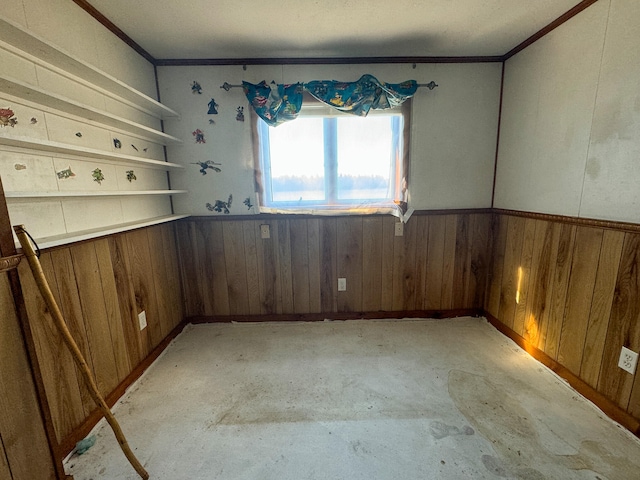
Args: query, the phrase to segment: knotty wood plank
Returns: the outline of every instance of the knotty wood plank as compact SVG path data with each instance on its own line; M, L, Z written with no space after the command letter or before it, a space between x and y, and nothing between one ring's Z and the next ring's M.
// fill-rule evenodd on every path
M83 421L85 415L76 367L72 356L57 329L50 315L47 307L40 293L27 263L23 261L19 266L19 270L23 291L33 293L24 296L25 304L29 318L38 360L56 436L58 442ZM55 279L52 274L53 267L50 253L43 253L40 258L40 262L52 292L57 303L62 304Z
M230 315L230 305L223 230L223 221L210 222L201 220L197 225L198 238L197 242L200 258L203 263L203 267L200 271L204 300L205 310L208 315Z
M507 217L507 232L503 270L499 311L498 318L508 327L513 330L516 306L516 299L520 262L524 232L525 219L513 216Z
M352 217L344 216L337 219L337 272L338 278L342 277L346 278L347 284L347 290L344 292L337 292L337 311L360 311L362 308L362 299L363 295L362 286L362 239L363 231L362 216ZM335 287L337 291L337 280Z
M525 219L522 247L519 264L519 270L518 301L516 302L513 326L513 330L519 335L523 335L529 292L529 286L531 274L533 252L535 236L536 220L529 218Z
M111 342L114 352L118 374L118 384L131 372L132 368L130 363L124 336L123 321L120 315L120 309L108 242L105 237L94 242L99 266L107 316L109 323Z
M413 218L416 223L415 256L415 263L414 267L415 271L414 279L415 285L415 304L413 308L418 309L423 309L426 296L427 280L428 234L429 236L429 217L425 215Z
M204 284L204 278L200 276L200 271L199 266L203 267L205 264L204 258L201 257L197 240L196 225L195 221L182 220L177 223L177 230L179 257L182 281L184 286L183 291L186 316L205 315L206 311L204 301L204 296L201 288ZM212 314L211 310L208 314Z
M488 214L476 214L471 217L471 230L469 250L470 260L470 275L464 302L465 308L482 309L487 287L487 278L489 262L491 221L491 216Z
M560 242L562 227L561 223L552 222L548 222L550 230L550 237L548 246L543 247L542 256L548 251L548 279L545 284L544 307L541 311L540 316L540 322L537 348L544 351L546 345L547 333L550 321L553 301L553 290L558 254L560 246ZM547 241L547 237L545 237L545 242Z
M261 314L260 288L260 277L258 267L257 242L260 242L259 233L259 224L254 221L242 221L245 250L246 273L249 310L250 314Z
M148 229L140 229L125 233L129 248L131 272L136 300L137 311L136 316L144 310L146 314L147 322L146 333L148 342L144 357L148 355L163 339L160 317L161 313L156 292L151 255L149 248Z
M623 246L616 284L609 325L606 339L602 365L599 378L598 389L625 410L629 407L630 398L634 381L634 377L617 367L621 346L625 346L637 352L640 348L640 303L638 299L640 295L640 234L626 232Z
M89 348L87 332L78 290L77 282L69 247L50 251L52 263L54 267L55 278L60 297L59 305L68 328L92 371L95 371L92 356ZM76 369L85 416L97 407L91 396L79 370Z
M415 310L418 297L417 284L419 272L416 261L417 243L417 237L419 226L417 216L407 222L404 226L403 238L404 256L404 266L402 274L402 283L403 293L401 310Z
M309 278L309 313L318 313L322 311L321 302L321 265L320 260L321 256L320 251L320 224L318 218L311 218L307 220L308 248Z
M337 312L337 223L336 218L324 218L320 220L320 245L321 267L321 304L322 312Z
M424 309L442 309L442 292L444 268L446 222L445 216L437 215L435 216L430 216L428 221L429 225L428 230L426 276L426 282L425 297L422 304Z
M580 373L580 377L591 386L596 388L601 367L607 332L609 324L618 270L620 263L625 233L619 231L605 230L603 234L602 245L597 268L597 272L591 305Z
M552 293L546 334L545 349L545 353L556 360L558 355L558 350L566 303L566 299L570 276L576 231L576 225L561 224L560 233L553 280L552 285Z
M129 360L132 366L138 365L143 359L146 354L147 349L143 346L142 337L139 326L136 298L133 283L131 276L130 256L128 244L124 235L115 235L108 238L115 283L118 294L121 318Z
M499 318L499 314L502 291L502 279L504 267L504 260L506 249L506 243L508 232L508 216L499 214L495 214L492 218L491 233L493 237L489 282L485 305L485 309L496 318Z
M113 348L111 344L111 334L102 286L98 261L95 249L95 242L74 244L70 250L77 283L80 301L86 328L89 349L93 363L96 382L101 393L105 396L118 385L118 368Z
M455 277L455 264L457 224L457 215L445 215L445 239L443 255L443 266L441 306L442 309L449 309L453 308L453 298L456 278Z
M5 452L0 451L0 456L6 454L6 460L8 464L13 480L32 480L36 472L41 479L52 480L56 477L38 403L33 378L13 302L13 298L6 273L0 275L0 310L3 314L0 324L0 384L4 387L0 389L0 433Z
M586 227L577 227L573 253L571 271L565 304L565 310L558 352L558 361L573 373L579 375L582 361L583 353L598 265L602 243L603 233L602 229Z
M382 275L381 277L383 252L382 251L382 234L383 224L382 217L378 216L372 216L363 218L362 268L363 292L362 307L363 311L377 311L382 309L381 299L382 285Z
M268 239L259 239L256 244L256 248L258 272L260 279L259 283L261 304L261 314L273 314L277 312L276 299L276 283L277 279L276 275L275 250L273 235L275 230L272 223L263 221L257 222L258 226L264 224L268 225L271 233Z
M227 277L227 286L229 301L229 314L234 315L248 314L249 310L247 278L244 240L242 223L237 221L223 221L222 226L224 249L224 255Z
M168 259L174 254L165 247L162 232L158 225L147 229L148 247L151 263L151 269L159 316L158 321L161 337L163 339L167 336L172 329L172 310L171 305L172 299L169 295L167 290L168 276ZM136 362L133 366L137 365Z
M527 292L526 308L523 327L522 337L533 345L537 346L541 335L541 329L543 318L543 313L547 307L545 302L549 284L551 242L553 229L551 223L543 220L536 220L535 224L533 245Z
M392 290L392 310L403 310L405 295L404 268L406 252L406 236L393 236L393 246L392 257L393 263L391 288ZM398 220L394 217L392 217L394 221L394 227Z
M455 244L454 273L454 279L452 295L452 308L465 308L464 303L469 281L470 271L470 263L471 261L469 249L469 242L470 216L466 214L457 215Z
M163 242L167 256L166 264L167 270L167 275L165 293L170 298L171 312L170 332L184 320L185 315L184 310L182 285L180 276L179 253L177 248L176 235L176 230L177 226L175 222L160 224L157 228L161 229L163 238Z
M291 250L290 227L290 219L278 221L278 239L277 243L278 249L278 265L279 267L277 271L280 278L279 284L281 289L281 308L278 313L293 313L293 284L292 269Z
M293 305L294 313L308 313L310 308L309 301L310 294L309 287L309 254L307 224L306 219L295 219L290 221L291 264L292 283L293 293Z
M383 311L392 311L394 303L393 287L394 281L394 246L395 242L394 227L397 218L390 216L384 216L382 228L382 261L381 284L381 307Z

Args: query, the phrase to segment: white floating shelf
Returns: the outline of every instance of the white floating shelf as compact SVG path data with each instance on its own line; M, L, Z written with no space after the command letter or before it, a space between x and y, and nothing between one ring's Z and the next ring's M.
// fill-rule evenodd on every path
M38 59L72 75L83 79L100 88L112 93L149 111L158 118L180 117L178 113L150 97L136 90L107 73L102 71L81 59L59 47L52 45L40 36L28 31L23 27L9 20L0 18L0 40Z
M2 131L0 131L0 145L22 148L52 153L95 159L114 161L122 163L143 165L150 168L161 169L165 170L170 169L180 169L184 167L178 164L112 152L88 148L46 140L39 139L28 137L8 137L2 136Z
M63 197L95 197L118 196L162 195L185 194L188 190L141 190L137 191L134 190L130 191L45 191L9 191L5 192L5 198L40 198Z
M110 127L114 127L164 145L182 143L180 139L141 124L136 123L126 119L81 103L76 101L44 90L37 86L28 84L16 79L1 74L0 79L0 91L41 105Z
M40 249L50 248L75 242L87 240L109 235L120 233L131 230L173 221L189 217L189 215L171 215L134 222L126 223L99 228L46 237L38 238L35 239ZM16 246L20 248L19 242L16 242Z

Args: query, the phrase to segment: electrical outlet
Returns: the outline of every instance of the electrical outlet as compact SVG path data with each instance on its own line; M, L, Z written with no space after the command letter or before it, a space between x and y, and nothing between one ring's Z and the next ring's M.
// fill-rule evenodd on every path
M143 311L138 314L139 324L139 326L141 331L145 328L147 327L146 311Z
M346 278L338 278L338 291L346 291Z
M635 352L623 346L622 348L618 364L619 367L624 370L633 375L635 372L638 360L638 353Z
M404 224L401 222L396 222L395 225L395 236L403 236L403 228Z
M270 226L267 224L261 224L260 227L261 238L264 239L269 239L270 237Z

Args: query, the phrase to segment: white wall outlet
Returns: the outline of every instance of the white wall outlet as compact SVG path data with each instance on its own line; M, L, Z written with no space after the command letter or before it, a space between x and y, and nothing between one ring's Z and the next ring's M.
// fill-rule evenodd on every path
M338 278L338 291L346 291L346 278Z
M139 323L139 327L141 331L145 328L147 327L146 311L143 311L138 314Z
M260 227L261 238L264 239L269 239L270 237L270 226L267 224L261 224Z
M619 367L624 370L633 375L636 369L638 360L638 353L635 352L623 346L622 348L618 364Z
M395 236L403 236L403 230L404 224L401 222L396 222L395 225Z

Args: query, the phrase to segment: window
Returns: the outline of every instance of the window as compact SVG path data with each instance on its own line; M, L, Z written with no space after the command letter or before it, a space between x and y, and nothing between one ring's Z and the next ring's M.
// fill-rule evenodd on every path
M406 147L408 127L407 102L400 108L381 111L371 111L367 117L359 117L340 112L319 102L306 101L298 119L270 128L264 121L258 121L257 126L262 191L260 196L261 206L269 210L297 211L318 210L360 210L372 207L393 207L402 200L406 174Z

